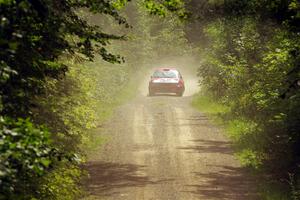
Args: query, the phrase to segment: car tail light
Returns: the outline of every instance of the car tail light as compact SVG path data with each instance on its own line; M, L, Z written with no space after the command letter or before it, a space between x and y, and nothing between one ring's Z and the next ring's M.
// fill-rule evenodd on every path
M179 86L183 86L184 84L183 80L181 78L178 83Z

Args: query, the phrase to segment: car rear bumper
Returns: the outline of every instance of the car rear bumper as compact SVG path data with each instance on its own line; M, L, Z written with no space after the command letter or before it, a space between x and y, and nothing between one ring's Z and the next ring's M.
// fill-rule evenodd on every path
M176 83L153 83L149 84L149 92L154 93L183 93L184 91L184 86Z

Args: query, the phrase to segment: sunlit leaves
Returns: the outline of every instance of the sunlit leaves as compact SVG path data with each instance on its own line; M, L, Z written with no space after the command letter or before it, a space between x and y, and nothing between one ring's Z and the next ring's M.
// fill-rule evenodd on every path
M21 181L24 178L32 176L39 176L44 174L46 169L48 168L52 161L52 156L55 150L50 147L49 131L42 127L35 127L27 118L26 120L20 119L17 122L10 119L5 119L1 118L0 149L0 176L1 188L0 197L13 193L26 188L27 184L22 188L18 188Z
M299 175L299 149L300 111L299 107L300 97L300 87L297 83L300 79L300 70L299 63L300 59L299 22L297 18L299 10L298 1L241 1L242 6L238 6L239 11L227 9L237 7L234 0L225 2L224 6L228 6L220 16L216 15L205 27L204 32L209 42L205 54L205 61L200 65L199 74L202 79L202 84L219 100L230 106L232 118L238 121L231 130L238 139L238 143L243 150L238 154L242 163L256 168L265 165L276 173L285 176L290 170ZM249 132L245 128L250 127L252 123L256 124L257 128ZM241 120L245 120L251 123L244 126ZM240 130L237 134L234 130Z
M80 168L75 166L70 165L66 165L66 166L56 169L52 171L42 178L44 180L45 184L38 193L41 195L41 199L54 200L58 200L63 198L63 200L73 200L78 198L78 197L81 193L82 192L78 186L82 174ZM32 200L34 199L29 199Z
M125 36L112 34L104 31L105 27L93 25L85 18L84 14L91 16L107 16L122 27L130 27L125 18L118 13L126 4L128 0L117 0L113 1L103 0L0 0L0 111L6 118L1 125L0 144L0 155L1 161L0 168L1 188L4 196L10 199L38 199L37 195L45 195L41 199L55 199L65 195L63 199L75 199L67 195L73 192L69 188L76 188L74 179L78 178L80 174L79 169L70 170L65 173L59 170L63 167L62 159L78 164L81 160L73 153L78 151L78 146L87 131L95 127L100 107L107 106L107 103L116 102L113 98L124 86L128 77L129 70L108 71L100 78L94 80L94 74L88 73L78 66L69 71L70 62L61 62L61 59L66 57L70 58L77 57L77 62L101 58L106 61L113 63L122 63L123 58L110 52L108 46L112 40L124 40ZM186 17L183 0L154 1L144 1L143 5L150 13L162 16L173 14L182 18ZM47 124L51 133L51 142L48 130L42 126L33 124ZM171 31L164 31L162 36L169 36ZM41 189L49 195L39 193L41 185L45 187ZM132 48L134 53L133 57L138 57L136 49ZM34 123L30 120L22 119L29 116L33 118ZM99 107L96 98L103 100ZM180 31L176 38L180 38L184 32ZM62 156L62 149L70 153ZM51 180L42 180L44 174ZM145 56L149 57L148 51L144 51ZM93 87L96 92L94 93L89 90ZM111 112L107 108L102 112ZM148 29L143 32L149 34ZM141 36L141 41L146 40ZM107 114L101 112L101 116ZM68 73L69 77L64 77Z
M161 1L153 0L143 0L144 2L144 4L147 10L152 14L158 15L164 17L170 12L174 13L175 14L180 18L182 19L186 19L187 17L187 13L185 9L185 6L184 1L180 0L165 0Z
M119 10L125 7L125 5L130 1L128 0L114 0L112 4L117 10Z
M10 5L16 2L15 0L0 0L0 6L1 4L4 5Z
M108 1L98 0L81 1L77 0L63 1L42 0L34 1L1 1L0 2L0 80L1 114L15 118L37 114L30 109L36 107L33 100L46 92L46 80L53 79L61 80L69 68L57 59L64 54L83 54L85 58L92 59L96 56L101 56L107 61L115 63L121 61L121 57L112 54L106 48L110 40L120 40L124 37L102 32L101 27L91 25L78 14L77 10L84 9L94 13L109 15L119 23L126 25L126 21ZM48 130L42 127L36 126L30 121L21 119L17 120L9 119L1 122L0 147L1 199L19 199L31 199L30 195L32 195L39 185L40 176L48 173L50 168L54 165L53 161L63 159L60 151L56 150L60 141L55 144L51 142ZM65 159L73 163L73 155L68 155ZM44 113L46 119L50 116ZM90 127L94 125L85 124Z

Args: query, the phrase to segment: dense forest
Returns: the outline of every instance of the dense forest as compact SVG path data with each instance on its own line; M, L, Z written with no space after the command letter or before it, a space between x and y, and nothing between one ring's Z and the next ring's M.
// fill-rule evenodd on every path
M206 101L210 98L215 99L217 109L209 111L219 114L226 125L228 133L237 146L239 159L246 166L252 167L266 176L269 182L279 182L292 190L291 199L300 199L298 187L300 152L299 146L300 116L299 106L300 102L300 78L300 39L299 35L300 27L300 1L216 1L212 3L205 3L201 4L197 1L190 2L191 12L196 15L197 21L188 28L192 37L193 31L197 30L201 33L201 37L189 39L203 46L202 53L204 58L201 62L199 69L199 74L205 98L199 96L195 104ZM273 194L269 199L284 199ZM205 24L204 28L193 29L193 25L200 28L199 24Z
M85 194L79 183L85 174L81 167L84 162L87 149L95 140L94 130L111 115L115 107L134 95L139 79L139 74L162 55L166 58L190 55L199 57L199 78L202 91L194 100L194 104L204 104L209 101L216 115L221 118L231 139L235 142L238 156L241 162L279 187L272 188L270 193L265 199L284 199L275 195L277 190L284 191L286 199L300 199L299 167L300 159L300 6L299 0L188 0L137 0L133 1L121 0L0 0L0 128L0 200L27 200L40 199L66 200L77 199Z
M26 1L12 1L0 1L1 35L1 94L0 175L0 182L1 186L0 199L75 199L85 194L80 187L80 182L85 173L80 166L84 163L86 151L101 142L96 139L93 130L99 126L112 112L117 105L134 95L140 73L164 51L165 55L176 56L176 52L172 51L168 45L163 46L159 44L173 41L175 45L184 46L186 41L183 37L184 32L172 34L172 30L182 27L179 18L183 18L184 14L181 2L158 4L152 1L141 2L127 5L124 11L125 1L116 1L112 2L100 0L82 1L75 0L69 1ZM154 27L159 20L162 28L158 30ZM151 15L165 17L163 22L158 18L152 18ZM167 17L167 13L172 13L178 17ZM156 37L162 33L165 37ZM146 24L153 24L152 28ZM155 49L159 48L160 52Z

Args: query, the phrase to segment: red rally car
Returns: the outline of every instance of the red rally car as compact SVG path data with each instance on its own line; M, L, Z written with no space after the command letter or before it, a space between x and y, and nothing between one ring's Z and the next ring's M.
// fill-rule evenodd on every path
M159 93L159 94L166 93L174 93L178 96L182 96L184 92L185 88L184 83L182 76L178 70L174 68L159 68L157 69L156 69L151 77L151 79L149 82L149 96L152 96Z

